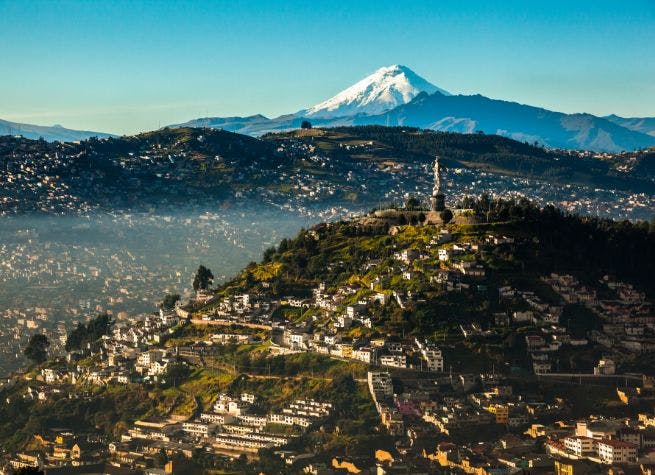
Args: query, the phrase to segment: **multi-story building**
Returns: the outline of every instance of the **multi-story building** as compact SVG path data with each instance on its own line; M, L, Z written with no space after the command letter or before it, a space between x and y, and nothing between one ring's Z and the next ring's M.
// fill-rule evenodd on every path
M407 359L405 355L384 355L379 358L380 364L384 366L396 367L401 368L407 368Z
M228 424L235 421L235 417L229 414L205 413L201 413L200 420L206 423L221 425Z
M214 432L216 427L215 424L208 423L200 421L192 421L188 422L184 422L182 427L183 431L197 436L203 437L207 437Z
M564 438L564 446L570 453L574 454L579 457L586 456L595 452L596 450L596 441L590 437L582 436L572 436Z
M387 398L393 396L393 387L391 377L389 373L385 371L369 371L367 376L369 389L375 401Z
M608 464L623 463L635 463L637 459L637 446L629 442L613 439L604 439L597 442L598 452L598 456L603 462Z

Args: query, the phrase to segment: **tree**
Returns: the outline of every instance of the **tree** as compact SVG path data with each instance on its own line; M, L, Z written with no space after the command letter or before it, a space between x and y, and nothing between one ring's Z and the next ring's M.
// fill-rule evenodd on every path
M310 129L312 128L312 124L307 120L303 120L301 124L301 129Z
M168 387L174 386L175 387L186 379L187 379L190 373L189 367L183 364L179 363L170 363L167 368L166 374L163 379L165 380L165 386Z
M47 349L50 344L49 340L45 335L41 334L33 334L30 339L27 346L24 351L24 355L30 360L34 363L43 363L47 358Z
M420 200L413 196L412 196L407 199L405 206L405 209L412 210L418 209L420 206Z
M43 475L44 471L37 469L39 468L29 467L23 467L12 473L16 475Z
M174 308L176 303L181 299L179 298L181 298L179 294L167 294L164 298L161 305L163 309L169 310Z
M449 223L452 219L453 218L453 214L451 210L449 209L444 209L444 210L440 212L440 216L444 224L445 224Z
M214 276L211 271L211 270L204 266L205 265L200 265L195 275L193 282L193 287L195 291L202 290L207 290L213 282Z
M164 467L168 461L168 458L166 453L164 449L162 448L154 457L155 466L158 468L164 468Z
M94 342L102 336L107 334L110 328L113 323L109 315L105 313L106 314L100 314L86 325L78 323L77 327L68 333L65 348L66 351L78 350L88 343Z
M269 247L264 251L263 258L263 262L267 263L271 261L275 255L276 251L275 247Z

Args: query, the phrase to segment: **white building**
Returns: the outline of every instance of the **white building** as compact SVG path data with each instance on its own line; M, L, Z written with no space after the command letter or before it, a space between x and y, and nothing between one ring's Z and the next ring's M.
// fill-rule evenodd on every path
M285 413L270 413L268 417L269 422L274 423L288 425L295 425L306 428L310 426L311 422L310 418L303 416Z
M443 372L444 368L444 361L441 350L435 346L429 346L431 347L426 347L421 351L427 365L427 369L430 371Z
M216 428L215 424L198 421L193 421L189 422L185 422L182 427L183 431L197 436L203 437L207 437L214 432L215 428Z
M375 349L367 347L363 347L353 351L353 358L368 364L374 363L376 360L377 351Z
M353 320L352 316L346 315L340 315L335 323L335 327L345 329L347 329L351 327Z
M396 367L399 368L407 368L407 359L405 355L384 355L379 358L380 364L384 366Z
M254 394L248 393L242 393L240 396L241 401L251 404L254 404L256 397Z
M619 440L611 439L604 439L597 442L598 452L598 456L603 462L608 464L623 463L635 463L637 459L637 446L631 443Z
M235 421L235 417L231 415L227 414L207 413L201 413L200 420L205 423L211 424L222 425L231 423Z
M585 456L589 454L595 453L596 449L596 441L590 437L580 436L573 436L564 438L564 444L567 450L572 453L579 457Z

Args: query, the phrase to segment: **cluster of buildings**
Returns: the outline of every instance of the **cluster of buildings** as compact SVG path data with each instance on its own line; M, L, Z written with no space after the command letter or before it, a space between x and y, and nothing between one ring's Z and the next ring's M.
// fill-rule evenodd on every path
M0 170L7 185L0 194L0 216L31 211L60 214L98 211L103 205L116 209L136 209L158 197L157 206L175 205L183 195L185 205L202 205L213 191L201 177L216 172L220 178L229 170L231 192L225 199L256 198L295 210L339 206L357 210L380 201L379 190L386 190L383 200L402 204L408 195L421 195L432 185L425 177L431 164L391 158L384 160L352 160L353 156L369 155L386 157L387 152L372 142L339 143L336 150L328 152L301 138L288 136L272 137L269 161L236 158L219 147L205 147L205 142L213 140L216 132L193 131L190 141L166 139L136 140L119 150L112 147L112 139L69 143L24 142L19 139L8 139L14 143L0 157ZM648 218L648 211L655 203L652 195L568 185L563 189L538 180L498 175L475 169L454 168L445 175L445 185L453 198L503 190L506 197L526 196L544 203L556 203L570 211L621 218ZM259 152L245 149L243 155L251 158ZM204 162L193 160L202 155ZM129 193L116 192L127 188Z
M448 436L465 434L478 428L500 425L511 430L525 427L532 421L561 414L566 410L561 403L547 401L533 394L516 392L508 379L496 374L462 374L442 376L425 376L417 381L412 381L406 376L398 375L394 376L387 370L368 371L368 387L380 415L382 424L393 434L402 435L410 428L417 428L426 423L433 427L434 432ZM399 394L394 391L394 380L398 381L403 389Z
M381 425L391 434L406 441L399 449L411 452L411 448L419 439L417 434L426 434L425 423L433 426L437 435L430 436L437 440L434 449L424 449L422 455L442 468L457 469L463 473L505 475L520 473L553 474L649 474L655 469L655 419L651 413L640 413L637 417L615 418L595 416L571 420L568 416L571 409L562 397L549 402L535 391L516 390L518 381L494 374L468 375L463 374L455 377L425 378L418 382L403 376L392 376L389 371L370 370L367 377L368 387L380 416ZM402 393L395 393L398 387L402 388Z
M613 355L620 360L625 353L636 355L655 352L655 318L652 305L647 299L645 294L637 290L631 285L606 276L591 286L580 283L578 279L571 275L554 273L543 278L561 298L563 303L582 305L594 314L600 321L599 328L589 331L589 340L603 347L609 356ZM607 369L611 371L611 363Z
M165 382L165 377L171 367L178 363L177 350L163 347L162 345L179 322L179 317L172 312L161 311L155 314L144 314L116 322L110 334L102 337L97 344L67 353L65 357L42 369L36 380L44 383L35 394L28 397L47 400L50 393L60 394L59 386L66 383L99 385L140 383L148 384ZM81 364L80 359L92 357L93 364ZM28 393L33 391L28 387Z
M189 451L199 448L218 454L235 455L246 453L252 454L263 448L271 449L286 445L294 438L315 424L319 423L330 415L332 408L331 404L310 400L295 400L279 410L262 413L260 408L255 404L256 395L243 393L236 397L220 393L217 397L211 412L202 412L199 417L180 421L165 420L159 421L137 421L127 434L123 435L120 443L109 447L111 451L125 450L135 445L142 445L147 442L173 451L187 446ZM279 426L288 426L293 431L279 432Z
M302 315L312 315L297 321L263 321L260 315L246 317L243 311L239 317L242 322L252 321L256 317L257 322L271 324L274 349L279 352L311 351L339 358L352 359L368 364L425 371L443 372L446 366L443 354L437 342L422 338L402 338L397 335L369 338L364 335L379 328L380 309L390 303L403 309L424 301L428 293L438 291L476 294L487 290L487 272L480 255L499 247L513 246L513 237L491 235L478 242L456 240L454 236L444 228L428 243L420 248L415 247L399 248L388 260L370 259L364 262L358 270L360 274L370 276L368 285L358 282L347 282L333 288L322 282L313 290L312 297L305 299L289 298L266 302L266 306L296 308ZM232 304L226 300L215 306L215 315L225 319ZM464 337L483 332L479 325L473 324L460 327ZM353 337L351 331L358 326L364 328L363 336ZM206 318L217 318L209 313ZM239 301L239 296L232 299Z
M579 421L569 425L563 424L556 428L533 426L529 432L533 437L544 437L546 451L553 456L570 461L589 461L602 465L634 465L639 464L647 466L652 470L655 463L655 430L652 425L652 415L644 414L639 414L637 419L616 419L601 417L597 417Z
M47 433L35 435L32 445L35 449L18 452L7 462L7 467L14 470L62 466L74 467L89 466L96 463L107 454L107 447L106 440L93 433L83 434L77 434L65 429L53 429ZM4 473L0 467L0 473Z

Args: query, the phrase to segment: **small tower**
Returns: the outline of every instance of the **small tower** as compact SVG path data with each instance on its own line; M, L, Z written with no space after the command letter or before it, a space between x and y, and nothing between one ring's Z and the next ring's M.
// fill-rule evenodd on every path
M441 190L441 168L439 162L439 157L437 154L433 167L434 177L434 181L432 193L430 200L431 207L431 211L438 212L445 210L445 197Z

